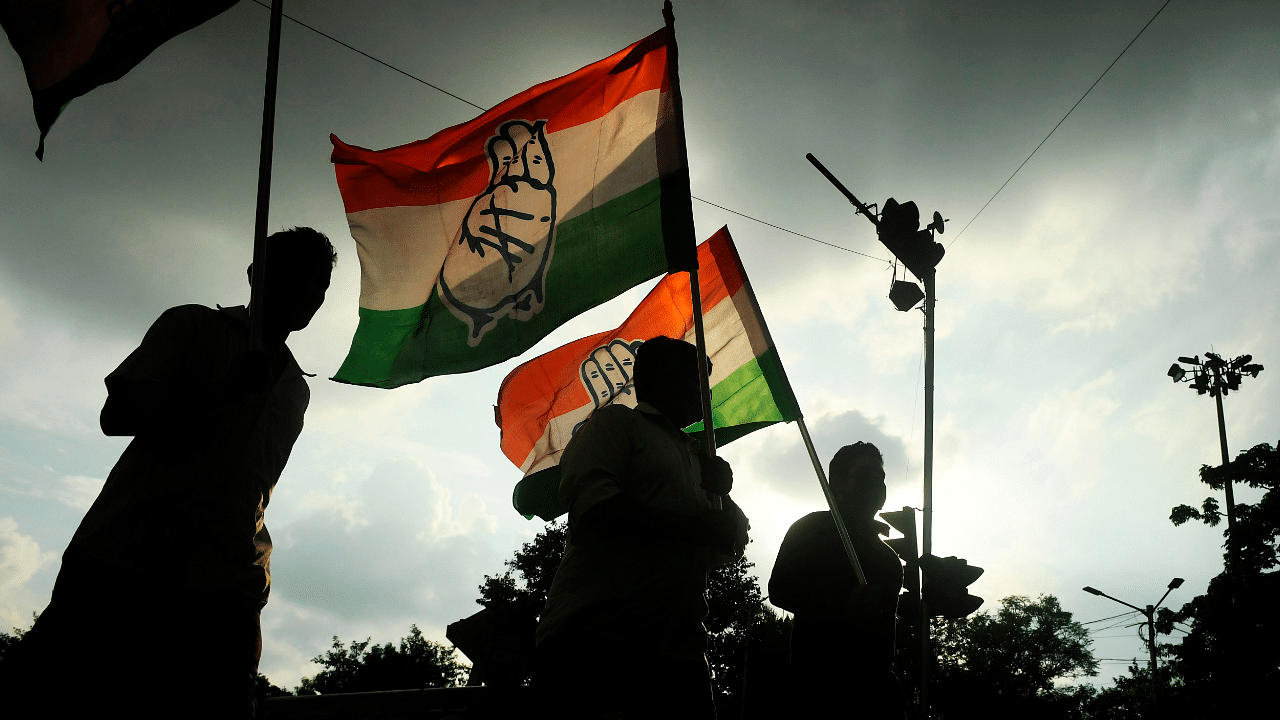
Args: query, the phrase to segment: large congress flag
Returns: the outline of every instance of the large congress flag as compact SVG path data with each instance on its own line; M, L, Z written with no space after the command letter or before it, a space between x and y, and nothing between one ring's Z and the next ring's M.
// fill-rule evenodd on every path
M560 454L577 429L598 408L615 402L633 406L637 403L630 377L636 351L644 340L659 334L694 342L694 324L688 273L665 276L620 327L572 342L520 365L506 377L499 392L497 412L503 453L526 474L515 490L513 502L519 513L551 520L567 511L557 498ZM721 445L768 425L799 419L801 414L727 228L723 228L697 248L707 354L713 365L711 379L716 444ZM686 430L692 433L703 429L700 422Z
M469 122L443 130L429 139L382 151L369 151L333 139L337 179L361 263L360 321L348 355L334 380L390 389L431 376L472 371L517 356L566 320L666 271L687 269L694 263L691 204L677 99L672 30L665 28L606 59L518 94Z

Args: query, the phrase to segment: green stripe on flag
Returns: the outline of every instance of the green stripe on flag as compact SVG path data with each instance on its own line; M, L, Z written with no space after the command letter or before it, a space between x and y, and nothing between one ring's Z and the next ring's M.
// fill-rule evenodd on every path
M561 469L556 465L526 476L516 486L513 492L513 504L516 510L530 520L535 515L546 521L551 521L568 512L568 508L560 501L558 494L561 477Z
M800 417L798 405L782 373L780 361L773 347L761 355L744 364L712 388L713 419L717 444L725 444L747 432L723 432L751 423L791 422ZM701 432L703 425L701 421L685 429L690 433Z
M662 180L656 179L639 188L558 225L552 260L546 276L546 302L543 311L524 322L505 317L487 332L477 347L467 345L468 326L454 316L434 291L426 306L390 311L360 309L360 322L347 357L333 379L343 383L392 388L438 375L468 372L501 362L522 353L567 320L616 296L622 291L668 271L668 254L663 237Z

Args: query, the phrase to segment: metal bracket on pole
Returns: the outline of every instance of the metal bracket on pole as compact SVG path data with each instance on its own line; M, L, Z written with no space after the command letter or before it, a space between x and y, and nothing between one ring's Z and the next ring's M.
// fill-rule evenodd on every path
M870 208L855 197L813 154L806 154L806 159L856 207L859 213L864 215L872 224L879 228L880 224L875 214Z

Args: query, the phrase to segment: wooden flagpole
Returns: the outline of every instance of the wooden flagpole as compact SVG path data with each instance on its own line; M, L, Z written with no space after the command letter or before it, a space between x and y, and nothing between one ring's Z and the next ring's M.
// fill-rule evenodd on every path
M283 0L273 0L271 10L260 156L252 266L250 313L250 350L264 349L262 344L266 273L265 246L268 226L279 55Z

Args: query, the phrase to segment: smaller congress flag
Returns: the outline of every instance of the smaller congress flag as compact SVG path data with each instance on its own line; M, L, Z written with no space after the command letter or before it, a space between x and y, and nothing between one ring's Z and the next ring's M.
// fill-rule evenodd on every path
M688 273L668 274L647 296L620 327L572 342L520 365L506 377L499 392L497 411L503 453L526 474L512 496L516 510L527 516L552 520L568 510L558 500L560 454L574 433L596 409L616 402L633 407L637 404L631 374L636 351L644 340L659 334L694 342L694 325ZM716 444L722 445L770 424L795 421L801 414L727 228L723 228L698 247L698 264L708 358L713 364L711 379ZM701 421L685 430L691 434L702 430Z

